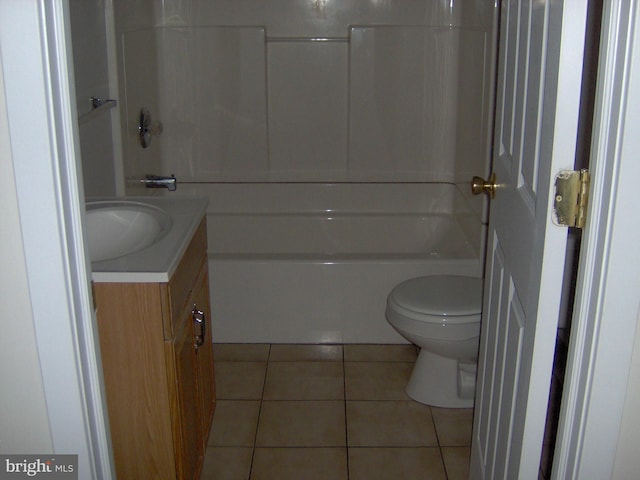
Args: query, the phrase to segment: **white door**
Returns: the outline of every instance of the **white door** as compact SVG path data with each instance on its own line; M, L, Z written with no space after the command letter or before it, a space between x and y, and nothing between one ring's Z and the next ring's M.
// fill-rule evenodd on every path
M554 350L564 264L567 230L553 225L551 212L554 176L562 168L572 168L575 154L587 2L582 0L548 1L528 0L503 0L501 7L501 19L493 167L497 178L496 196L491 202L483 315L471 458L471 479L537 479L543 437Z

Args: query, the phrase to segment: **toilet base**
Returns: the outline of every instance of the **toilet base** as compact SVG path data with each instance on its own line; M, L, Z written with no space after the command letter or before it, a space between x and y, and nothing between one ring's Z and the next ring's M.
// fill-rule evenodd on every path
M473 364L463 364L463 368L459 369L457 360L443 357L423 349L421 350L406 388L406 393L413 399L424 404L438 407L451 408L472 408L474 404L475 379L473 371ZM462 397L458 394L460 387L462 391ZM472 378L474 383L469 385Z

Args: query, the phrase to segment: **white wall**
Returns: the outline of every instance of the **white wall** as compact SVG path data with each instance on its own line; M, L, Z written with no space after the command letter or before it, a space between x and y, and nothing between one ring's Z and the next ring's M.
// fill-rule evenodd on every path
M3 212L2 226L0 233L0 308L0 413L0 453L11 454L41 453L53 451L53 448L34 328L19 217L6 107L2 66L0 61L0 162L2 174L0 178L0 202Z
M96 97L105 100L110 98L109 70L104 2L100 0L69 0L75 77L76 98L79 120L79 132L82 162L84 190L87 196L114 196L117 190L116 159L117 148L114 144L112 129L112 115L116 114L117 110L102 109L99 115L86 115L92 111L90 97Z

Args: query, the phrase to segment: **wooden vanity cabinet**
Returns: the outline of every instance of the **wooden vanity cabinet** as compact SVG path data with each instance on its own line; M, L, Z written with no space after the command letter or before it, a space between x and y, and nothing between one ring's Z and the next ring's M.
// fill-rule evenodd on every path
M174 479L195 480L199 477L215 405L215 395L210 318L208 274L206 252L206 227L203 219L169 283L95 283L99 336L116 472L118 480Z

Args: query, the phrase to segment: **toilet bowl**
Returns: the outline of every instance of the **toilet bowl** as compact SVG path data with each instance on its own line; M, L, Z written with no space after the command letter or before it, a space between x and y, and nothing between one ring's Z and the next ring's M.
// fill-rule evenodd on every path
M406 389L407 394L416 401L429 405L448 408L467 408L473 406L482 303L482 279L466 276L437 275L414 278L400 283L391 291L387 299L386 319L400 334L421 349Z

